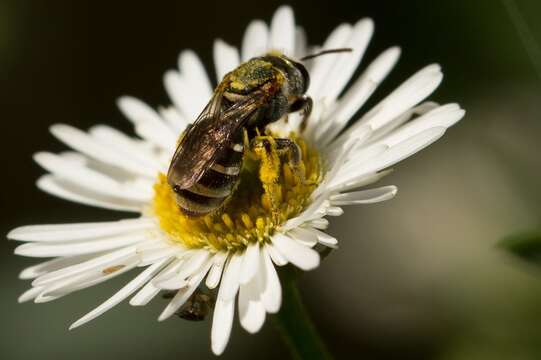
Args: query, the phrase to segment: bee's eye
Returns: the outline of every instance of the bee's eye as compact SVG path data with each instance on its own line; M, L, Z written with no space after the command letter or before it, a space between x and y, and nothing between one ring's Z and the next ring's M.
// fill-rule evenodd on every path
M297 69L301 72L303 79L303 93L306 93L310 84L310 79L309 74L307 70L303 64L296 62L294 64Z
M180 193L182 189L181 190L180 186L176 185L174 186L172 187L174 188L172 188L174 192L178 194L179 193Z

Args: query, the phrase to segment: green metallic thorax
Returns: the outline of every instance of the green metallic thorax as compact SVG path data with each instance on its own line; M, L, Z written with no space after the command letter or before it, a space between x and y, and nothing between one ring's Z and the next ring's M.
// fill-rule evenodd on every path
M239 94L247 94L268 82L276 79L276 72L271 63L260 59L252 59L237 68L228 74L229 85L227 90Z

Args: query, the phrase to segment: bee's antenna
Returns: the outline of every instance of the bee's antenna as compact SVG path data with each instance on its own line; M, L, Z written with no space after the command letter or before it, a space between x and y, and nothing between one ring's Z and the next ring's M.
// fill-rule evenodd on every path
M305 56L301 58L300 57L300 61L303 61L324 55L334 53L346 52L350 52L354 50L351 48L336 48L338 49L334 49L324 50L317 53Z

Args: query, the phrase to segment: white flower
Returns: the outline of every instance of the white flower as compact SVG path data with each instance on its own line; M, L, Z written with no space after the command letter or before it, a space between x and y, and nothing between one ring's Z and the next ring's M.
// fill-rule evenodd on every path
M113 222L23 226L10 232L8 238L28 242L16 248L15 253L26 256L56 258L25 269L19 276L23 279L33 279L32 288L20 296L19 301L47 302L102 282L136 268L146 268L109 299L71 325L70 329L90 321L133 294L129 304L136 306L145 305L163 289L178 291L158 318L162 321L174 314L203 282L210 289L219 288L213 318L211 338L213 352L218 355L224 351L231 332L237 293L240 324L252 334L262 327L266 314L278 312L281 304L281 287L275 267L290 263L306 271L319 266L320 257L314 246L318 244L336 248L337 240L323 231L329 223L324 217L341 215L345 205L374 203L392 198L398 190L393 186L355 191L382 178L391 166L415 153L440 138L448 128L463 117L464 111L456 104L439 105L422 101L436 89L443 77L439 65L429 65L416 73L374 107L354 121L349 122L395 65L401 51L396 47L389 48L367 65L361 75L347 86L367 47L373 32L372 20L363 19L354 24L341 24L328 37L321 49L352 47L352 52L319 57L308 64L311 81L308 93L314 100L314 109L302 136L307 144L315 148L321 160L321 181L307 195L306 206L280 224L275 224L257 241L248 241L234 245L226 240L224 247L184 242L182 226L179 240L157 215L155 187L160 173L166 172L179 135L199 113L211 96L213 85L198 57L191 51L181 52L178 69L165 73L165 85L174 105L157 111L132 97L122 97L117 104L132 123L139 138L132 138L106 125L96 125L86 132L61 124L51 126L52 134L75 151L58 154L39 152L33 157L48 173L37 181L38 188L59 197L87 205L136 213L138 217ZM317 49L307 47L304 31L295 25L292 11L288 6L277 9L270 26L259 20L251 22L245 33L241 51L218 40L214 43L214 59L218 81L228 72L244 61L273 49L297 59ZM300 116L291 113L288 122L282 121L272 124L273 132L284 134L298 130ZM255 227L248 215L246 228ZM228 217L222 225L235 226Z

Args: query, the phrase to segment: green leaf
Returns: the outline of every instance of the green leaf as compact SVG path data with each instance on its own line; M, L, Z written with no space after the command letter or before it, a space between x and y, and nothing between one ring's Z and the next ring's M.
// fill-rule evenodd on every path
M517 257L528 262L541 266L541 231L532 231L528 232L520 233L508 236L499 242L498 246L506 250Z

